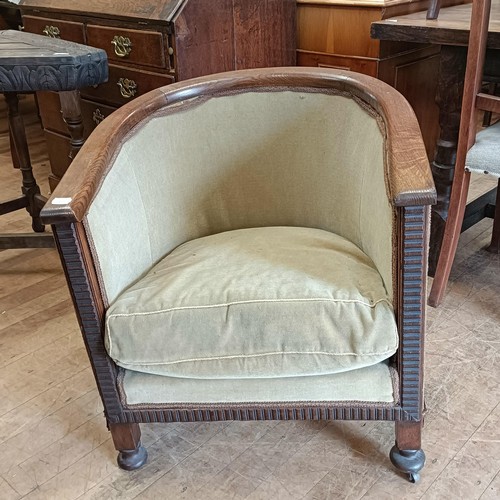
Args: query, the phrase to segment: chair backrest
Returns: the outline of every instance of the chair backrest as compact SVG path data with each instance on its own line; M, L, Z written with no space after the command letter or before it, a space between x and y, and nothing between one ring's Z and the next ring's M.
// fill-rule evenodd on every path
M477 115L479 111L500 112L500 98L490 94L482 93L481 89L483 81L483 71L486 52L491 5L491 0L474 0L472 4L472 10L469 40L462 106L456 165L459 168L464 168L468 151L475 142L477 127Z
M192 239L223 231L262 226L296 226L325 229L350 240L371 258L384 280L388 293L399 301L397 274L400 265L398 239L406 207L423 207L435 201L435 191L418 123L409 103L394 89L377 79L356 73L310 68L268 68L224 73L178 83L152 91L117 110L92 133L47 203L41 216L57 230L75 230L85 245L95 273L94 285L99 288L104 309L126 288L177 246Z
M264 226L298 226L324 229L347 238L369 255L380 270L391 294L392 230L392 211L386 187L384 131L376 114L348 93L289 87L281 89L252 89L190 100L146 118L123 143L87 214L86 225L92 240L108 298L110 302L126 287L177 246L192 239L234 229ZM123 255L132 251L136 257L131 264Z

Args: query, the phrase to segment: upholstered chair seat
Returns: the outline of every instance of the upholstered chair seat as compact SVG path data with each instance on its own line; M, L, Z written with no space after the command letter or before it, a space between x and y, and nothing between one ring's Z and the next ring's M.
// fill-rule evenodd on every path
M218 380L256 380L271 387L281 378L280 386L286 387L286 398L294 401L304 397L310 399L296 383L302 377L315 377L320 385L323 375L333 386L316 395L322 400L330 399L336 382L333 374L369 367L387 360L397 351L398 335L391 300L385 289L382 278L369 258L357 246L336 235L319 229L286 227L266 227L229 231L190 241L175 249L132 286L122 293L108 309L106 323L106 347L111 358L120 366L129 370L171 377L163 385L170 386L173 377L197 380L198 387L216 386ZM394 401L390 371L386 362L372 371L367 370L360 375L360 383L352 384L341 397L345 400L373 401L377 394L385 401ZM227 398L249 398L248 391L237 385L237 392L224 391ZM148 394L147 381L142 388L134 387L136 393ZM263 392L254 394L251 400L265 401ZM385 377L365 378L369 373L384 373ZM217 399L201 399L199 403L215 403ZM207 398L208 392L202 391L200 395ZM167 401L178 404L175 398Z
M106 415L122 468L135 470L147 461L137 423L237 419L376 419L396 421L396 444L391 453L393 464L416 480L425 460L420 445L425 284L429 205L436 197L420 132L412 109L395 90L369 77L343 72L290 68L227 73L158 89L121 108L96 128L44 210L45 220L52 223L106 411Z
M465 166L467 171L483 174L487 174L500 178L500 121L478 132L474 145L469 150L467 154Z
M121 294L108 310L106 321L106 347L111 358L120 366L141 372L185 378L220 379L276 378L331 374L369 366L389 358L397 351L398 337L393 308L380 275L368 257L352 243L334 234L319 229L288 227L267 227L229 231L189 241L176 248L133 285Z

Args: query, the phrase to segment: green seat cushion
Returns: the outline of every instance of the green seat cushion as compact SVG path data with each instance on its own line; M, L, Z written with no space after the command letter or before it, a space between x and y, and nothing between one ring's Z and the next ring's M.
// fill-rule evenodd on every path
M356 403L396 403L398 392L398 378L396 370L390 366L386 360L374 365L347 372L323 375L273 378L233 379L195 379L163 376L122 369L119 378L119 387L123 403L127 406L194 404L254 403L289 402L333 402Z
M133 285L122 293L109 308L106 317L106 347L110 356L122 367L142 372L177 377L216 379L221 378L265 378L331 374L373 365L390 357L397 349L398 337L393 308L380 275L369 258L356 246L340 236L319 229L290 227L264 227L229 231L193 240L176 248Z

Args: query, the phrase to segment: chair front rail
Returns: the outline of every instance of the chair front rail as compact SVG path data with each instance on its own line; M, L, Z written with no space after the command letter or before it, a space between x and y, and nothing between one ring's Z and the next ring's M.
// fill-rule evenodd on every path
M299 402L295 403L291 402L281 405L277 403L259 404L231 403L216 405L212 408L199 406L191 408L185 408L169 408L165 405L152 409L125 409L123 415L126 423L150 423L218 421L236 420L241 421L280 420L373 420L398 421L405 418L404 411L398 406L389 405L383 406L374 404L373 406L367 407L329 404L320 402L307 405Z

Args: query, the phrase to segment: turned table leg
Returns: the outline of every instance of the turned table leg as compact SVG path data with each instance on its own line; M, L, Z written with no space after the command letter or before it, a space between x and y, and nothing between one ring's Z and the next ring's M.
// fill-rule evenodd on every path
M461 104L467 52L466 47L442 46L437 96L437 100L440 110L439 118L441 130L437 145L434 160L431 165L437 192L437 204L432 207L431 218L431 236L429 254L429 275L433 276L436 268L447 217L455 163L460 121Z
M70 145L71 147L69 156L71 161L73 160L85 141L84 132L84 128L82 116L79 91L76 90L72 91L65 91L59 92L59 96L61 105L62 116L68 128L70 135Z
M35 232L44 232L44 226L41 222L39 215L42 208L46 200L41 194L40 188L37 184L33 173L23 120L19 110L18 94L13 92L4 93L8 107L9 122L11 142L13 149L12 153L14 165L18 167L22 175L22 192L26 202L26 209L32 218L32 227Z

